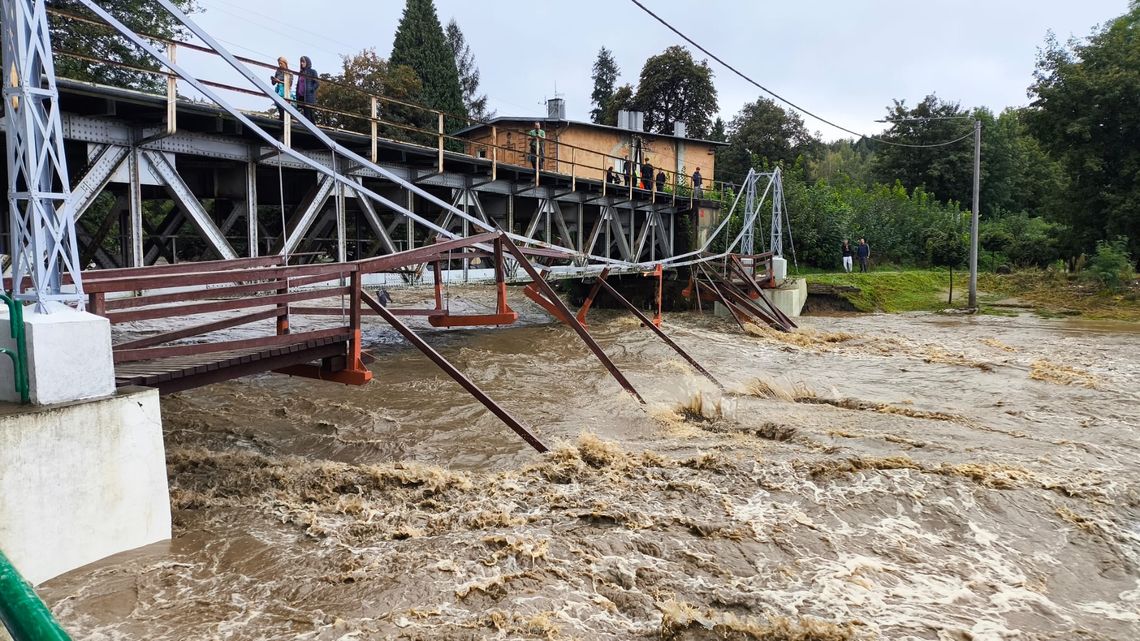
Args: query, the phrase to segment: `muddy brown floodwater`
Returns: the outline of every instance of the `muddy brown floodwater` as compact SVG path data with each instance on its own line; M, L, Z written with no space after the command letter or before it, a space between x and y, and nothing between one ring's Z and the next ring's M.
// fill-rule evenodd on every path
M731 389L722 394L634 321L606 310L591 313L591 331L650 403L645 410L619 388L568 329L553 324L520 297L523 322L508 329L426 331L429 341L556 449L540 457L376 319L365 326L377 380L360 389L266 374L164 398L163 410L175 535L172 541L109 559L48 582L42 592L73 638L105 640L292 639L739 639L1134 640L1140 638L1140 340L1137 327L1034 318L880 315L804 319L802 331L786 336L695 314L668 314L665 329ZM488 303L473 293L453 299L453 307Z

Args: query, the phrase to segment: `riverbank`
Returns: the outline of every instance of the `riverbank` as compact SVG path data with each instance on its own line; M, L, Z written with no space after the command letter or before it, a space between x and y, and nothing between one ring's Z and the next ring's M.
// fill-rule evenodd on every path
M1095 320L1113 320L1140 322L1140 287L1134 285L1120 292L1108 292L1070 275L1044 270L1022 270L1010 274L980 273L978 283L980 308L982 313L1005 315L1032 312L1044 317L1079 316ZM949 270L899 270L862 273L826 273L806 275L811 295L837 296L848 302L854 311L895 313L917 311L938 311L949 308L964 308L967 300L968 272L955 271L953 275L953 298L950 297L951 283Z

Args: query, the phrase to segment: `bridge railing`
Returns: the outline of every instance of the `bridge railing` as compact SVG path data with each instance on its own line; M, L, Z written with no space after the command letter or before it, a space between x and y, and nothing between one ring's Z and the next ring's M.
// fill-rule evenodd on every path
M12 637L13 641L69 641L70 637L57 622L49 609L11 563L0 550L0 622Z
M369 136L371 161L378 162L380 140L416 145L435 151L437 170L444 171L449 153L489 161L492 181L497 179L500 165L513 169L532 169L535 185L541 185L545 180L569 178L573 190L579 178L599 185L603 194L675 205L680 201L692 207L699 199L729 203L735 195L735 184L707 179L700 190L695 189L689 171L655 168L654 173L665 173L665 180L641 176L639 166L626 158L551 138L545 139L537 153L534 148L535 138L524 129L501 129L495 124L397 99L326 77L321 78L321 87L335 87L359 98L359 110L348 110L317 104L294 104L314 110L316 124L325 128ZM175 133L177 126L178 81L174 73L129 65L112 59L71 51L57 50L55 54L80 61L163 78L167 103L166 134ZM219 54L209 47L152 34L139 34L166 47L168 57L176 60L179 49L214 56ZM71 12L53 8L48 13L55 18L78 21L114 32L109 26L96 19ZM198 79L205 85L225 91L249 96L264 97L262 92L208 79ZM490 129L490 140L457 136L454 132L472 125L484 125ZM235 56L242 64L276 73L278 65L248 57ZM285 112L283 137L286 144L291 146L292 128L291 116ZM633 165L630 171L616 169L627 163ZM300 71L290 69L294 82ZM270 109L258 115L273 115ZM499 142L503 133L508 142ZM609 180L612 167L614 180Z

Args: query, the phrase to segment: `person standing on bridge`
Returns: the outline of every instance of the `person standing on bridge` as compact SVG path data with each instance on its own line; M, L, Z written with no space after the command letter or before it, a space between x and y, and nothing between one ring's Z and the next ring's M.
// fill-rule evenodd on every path
M285 100L290 100L292 91L293 75L289 70L287 59L283 56L278 58L278 67L275 73L271 78L271 82L278 96ZM279 120L284 120L284 108L278 107Z
M656 178L656 192L664 192L667 180L667 176L663 169L658 171Z
M848 273L852 272L854 251L850 245L848 239L844 239L841 247L842 261L842 265L845 272Z
M315 103L320 81L314 69L308 56L302 56L300 60L300 74L297 81L297 100L301 113L310 121L314 121L314 111L312 107Z
M618 184L619 180L617 175L613 166L611 165L606 172L606 182L610 184Z
M702 190L703 178L701 174L700 167L697 167L694 172L691 178L694 192L694 198L699 201L702 197Z
M654 177L654 168L647 156L643 160L641 167L641 188L647 190L651 190Z
M870 248L864 238L860 238L858 247L857 248L857 257L859 258L860 270L862 272L868 272L868 265L870 253Z
M543 167L543 162L546 133L539 121L535 121L533 129L528 132L530 139L531 152L529 158L533 168L540 171Z

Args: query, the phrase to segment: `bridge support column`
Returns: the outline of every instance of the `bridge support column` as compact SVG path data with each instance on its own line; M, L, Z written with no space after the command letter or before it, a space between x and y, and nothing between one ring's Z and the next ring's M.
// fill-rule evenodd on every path
M9 406L0 413L0 547L28 581L35 584L113 554L170 538L171 524L163 442L157 389L130 388L108 398L56 406Z

